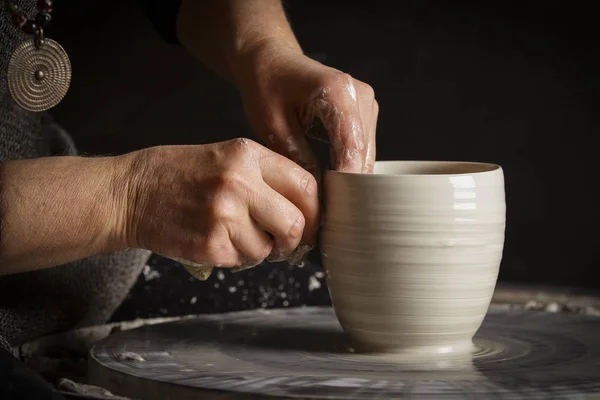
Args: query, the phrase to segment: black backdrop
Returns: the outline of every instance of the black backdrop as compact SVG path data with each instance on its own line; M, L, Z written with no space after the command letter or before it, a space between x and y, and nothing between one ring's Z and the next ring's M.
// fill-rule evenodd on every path
M599 287L597 227L600 217L597 189L599 167L595 160L600 125L597 110L600 92L594 12L563 1L485 2L485 6L459 2L418 1L397 3L384 1L350 2L286 1L293 27L307 55L348 72L373 86L381 108L378 129L378 160L409 159L465 160L499 163L505 170L508 213L505 251L500 277L501 281ZM214 142L240 136L253 137L244 117L237 92L177 47L164 44L131 1L113 2L83 2L58 10L50 34L62 42L72 57L75 78L68 98L54 111L57 118L75 137L81 150L94 154L119 153L157 144ZM115 319L196 312L209 312L263 306L288 306L302 304L326 304L329 300L316 253L311 264L299 269L280 264L263 266L236 275L216 274L206 283L193 281L180 267L155 256L130 297L116 314Z

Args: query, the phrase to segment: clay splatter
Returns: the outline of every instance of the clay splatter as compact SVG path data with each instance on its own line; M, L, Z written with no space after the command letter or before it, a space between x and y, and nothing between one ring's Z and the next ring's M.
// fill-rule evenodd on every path
M143 267L142 273L146 282L155 279L160 278L161 276L160 272L154 269L148 265L147 265Z

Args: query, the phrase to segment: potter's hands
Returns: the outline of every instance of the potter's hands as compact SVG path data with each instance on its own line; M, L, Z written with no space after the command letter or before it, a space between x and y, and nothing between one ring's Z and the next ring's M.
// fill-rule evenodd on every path
M318 206L317 185L313 176L290 160L250 140L238 139L232 141L200 146L174 146L146 149L129 155L131 161L126 222L123 233L130 247L145 248L168 257L185 259L196 263L227 267L257 264L267 257L271 260L285 258L300 244L312 244L318 223Z
M372 173L375 156L375 138L378 113L378 106L372 87L335 69L328 67L305 56L296 48L279 44L277 40L265 40L247 52L245 66L238 83L248 118L258 135L269 147L293 160L317 176L319 171L316 159L307 143L305 135L307 128L318 118L322 121L332 145L332 165L338 171Z

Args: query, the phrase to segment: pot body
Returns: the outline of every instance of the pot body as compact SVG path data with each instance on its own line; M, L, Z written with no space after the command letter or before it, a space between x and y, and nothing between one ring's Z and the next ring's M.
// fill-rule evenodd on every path
M323 263L327 273L329 291L338 320L347 333L364 349L415 353L463 353L473 350L472 338L481 325L490 304L496 283L503 252L506 208L503 170L497 165L479 163L412 161L385 161L376 163L374 174L357 174L328 171L325 175L325 210L321 244Z

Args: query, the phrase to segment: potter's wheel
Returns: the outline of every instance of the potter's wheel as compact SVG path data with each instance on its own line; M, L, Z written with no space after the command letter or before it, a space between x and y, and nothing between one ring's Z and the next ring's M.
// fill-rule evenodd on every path
M139 328L114 334L97 344L90 353L90 381L115 393L141 399L173 399L206 398L228 394L227 398L265 397L270 396L288 398L441 398L579 398L600 393L600 318L583 315L512 310L502 306L492 306L475 339L477 350L470 359L454 359L441 355L439 359L418 363L398 361L391 356L357 354L339 325L332 308L305 308L250 311L201 317Z

